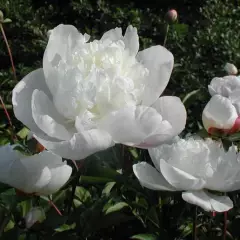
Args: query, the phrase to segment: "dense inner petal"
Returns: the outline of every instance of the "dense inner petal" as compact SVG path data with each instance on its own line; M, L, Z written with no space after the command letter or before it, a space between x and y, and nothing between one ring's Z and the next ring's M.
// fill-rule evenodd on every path
M87 114L91 121L95 122L105 115L112 111L115 111L123 107L130 106L135 106L141 103L141 99L144 89L144 81L149 74L148 69L144 67L126 47L123 40L113 41L107 37L102 40L96 40L92 42L77 45L72 51L69 51L67 57L62 58L56 55L51 62L53 68L57 70L58 74L58 85L56 89L53 93L53 101L58 111L66 118L74 122L77 118L84 118ZM53 81L48 79L45 81Z

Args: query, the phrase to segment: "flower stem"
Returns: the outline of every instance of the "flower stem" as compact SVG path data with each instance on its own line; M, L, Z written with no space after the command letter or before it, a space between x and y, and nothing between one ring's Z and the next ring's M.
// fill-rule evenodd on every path
M166 45L167 39L169 28L169 24L166 25L166 30L163 44L164 48Z
M16 141L16 135L15 137L13 125L9 114L3 100L1 96L0 97L0 102L7 118L11 129L11 134L13 142L15 139Z
M49 199L49 203L56 211L61 217L62 215L62 213L61 212L53 202L53 201Z
M198 210L197 206L193 207L196 209L194 209L193 222L193 240L197 240L197 210Z
M4 29L2 24L0 22L0 27L2 35L6 45L8 52L11 63L13 73L14 79L15 80L17 81L16 71L15 68L12 55L10 47L8 43L8 42Z
M226 240L227 230L227 211L225 211L224 214L224 223L223 236L223 240Z
M77 185L79 181L79 178L82 172L82 168L84 163L83 161L85 160L81 160L81 165L76 165L78 164L74 161L76 160L72 160L72 161L74 164L76 168L76 176L74 180L73 178L72 189L71 196L70 196L68 208L68 215L70 214L73 203L74 198Z

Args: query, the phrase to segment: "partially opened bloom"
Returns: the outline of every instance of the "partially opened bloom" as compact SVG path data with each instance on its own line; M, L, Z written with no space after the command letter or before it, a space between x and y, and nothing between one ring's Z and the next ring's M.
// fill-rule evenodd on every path
M240 78L235 76L228 76L221 78L214 78L211 82L208 88L210 93L212 97L204 109L202 116L203 125L208 132L214 131L216 129L222 130L226 133L232 133L236 132L240 130L240 118L239 120L240 112Z
M62 162L62 158L48 151L44 151L39 154L34 155L30 156L26 156L17 151L13 150L13 146L6 145L1 147L0 148L0 182L7 184L15 188L20 190L25 193L33 193L37 195L48 195L53 193L60 189L68 180L70 177L72 172L72 168L65 163L67 162Z
M230 198L226 196L221 196L213 194L207 191L206 189L223 192L227 192L240 189L240 161L239 154L234 147L229 148L229 152L225 152L219 143L210 139L204 140L201 139L197 140L191 139L186 140L182 139L170 145L164 144L156 148L149 149L149 153L154 164L155 168L145 162L138 163L133 166L134 173L142 185L143 186L153 190L174 191L183 191L182 196L185 201L199 206L208 211L214 211L221 212L226 211L232 208L233 204Z
M51 31L43 59L43 69L35 70L22 79L13 90L13 103L15 116L34 132L36 139L47 149L63 157L77 160L82 159L94 153L105 149L117 143L144 148L155 146L174 137L184 129L186 120L186 111L179 98L167 96L159 98L168 83L173 66L173 56L168 50L161 46L154 46L139 52L139 42L136 28L129 26L123 37L121 28L115 28L105 33L100 40L89 41L90 36L79 33L77 29L70 25L59 25Z

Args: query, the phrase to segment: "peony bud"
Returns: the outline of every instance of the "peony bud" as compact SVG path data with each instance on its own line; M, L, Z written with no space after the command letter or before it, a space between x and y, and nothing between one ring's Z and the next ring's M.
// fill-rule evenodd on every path
M165 16L165 20L170 24L174 23L177 19L178 15L176 10L172 9L168 11Z
M46 217L45 218L45 213L43 209L39 207L35 207L37 208L32 208L26 215L24 218L25 219L26 227L26 228L30 228L37 222L42 222Z
M224 65L224 70L230 75L235 75L239 72L238 71L235 65L230 63L226 63L225 67Z

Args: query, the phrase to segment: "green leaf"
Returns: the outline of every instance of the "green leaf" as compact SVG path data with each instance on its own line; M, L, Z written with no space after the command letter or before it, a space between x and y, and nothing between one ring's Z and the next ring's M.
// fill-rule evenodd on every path
M33 200L29 199L28 200L20 202L19 204L21 208L22 212L22 217L26 216L26 215L30 210L32 207L32 201Z
M5 19L4 19L3 23L11 23L13 21L11 19L7 18Z
M119 211L126 207L130 207L129 206L126 202L119 202L114 205L109 207L105 212L105 214L109 214L110 213Z
M6 137L1 137L0 140L0 147L1 145L5 145L9 143L10 143L10 139Z
M13 220L9 220L8 224L5 226L4 231L5 232L6 232L14 228L15 224Z
M21 138L21 139L25 139L28 135L29 133L29 129L28 129L25 127L23 127L17 134L17 136Z
M156 235L150 234L139 234L132 236L131 239L142 240L158 240L159 239Z
M132 156L136 159L138 158L138 153L136 149L137 148L129 148L129 150Z
M227 137L228 140L232 142L239 141L240 139L240 133L237 133L233 134Z
M76 223L74 223L70 225L66 224L61 225L59 228L55 228L55 231L58 232L62 232L70 230L75 229L76 225Z
M189 93L184 97L183 101L182 101L185 106L186 107L187 107L192 103L194 102L197 97L197 96L200 91L200 89L196 89L198 90L195 90Z
M75 192L75 196L77 196L79 200L83 203L84 203L90 200L91 199L91 195L89 191L82 187L78 186L77 185Z
M157 227L159 227L159 221L158 216L156 210L157 209L153 206L152 206L149 211L147 215L148 220L149 220Z
M105 186L103 190L102 191L102 195L104 195L108 196L110 193L113 187L115 186L116 182L108 182Z
M173 29L177 32L177 34L181 37L187 36L186 35L188 32L188 25L186 24L174 24L172 25Z

